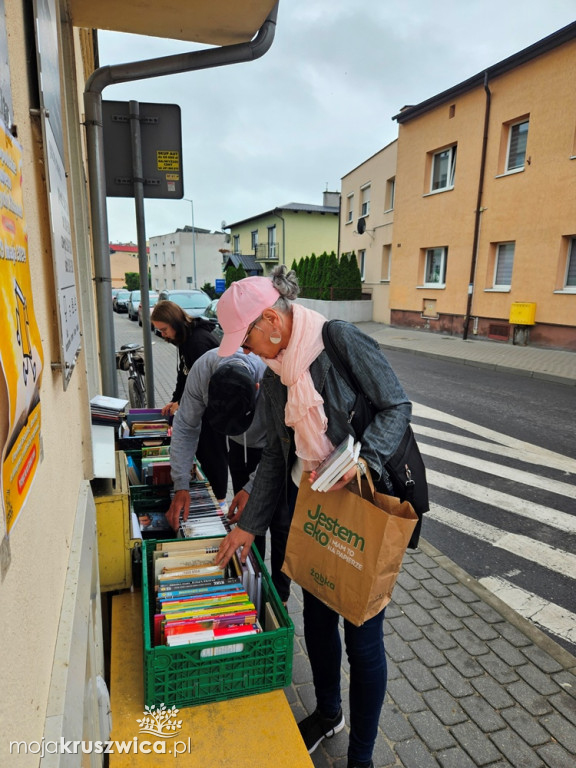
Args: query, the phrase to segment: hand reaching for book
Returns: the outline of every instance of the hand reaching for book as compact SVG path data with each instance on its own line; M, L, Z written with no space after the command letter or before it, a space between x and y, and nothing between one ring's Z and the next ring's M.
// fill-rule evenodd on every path
M190 493L186 490L180 490L175 492L174 496L169 509L166 514L166 518L173 529L177 531L179 527L181 512L183 521L188 519L190 504Z
M232 524L238 523L249 497L249 493L244 490L240 490L233 498L229 506L228 520Z
M242 563L245 563L255 538L254 535L236 527L224 538L219 548L214 561L218 565L224 567L229 561L235 552L240 548L239 556Z

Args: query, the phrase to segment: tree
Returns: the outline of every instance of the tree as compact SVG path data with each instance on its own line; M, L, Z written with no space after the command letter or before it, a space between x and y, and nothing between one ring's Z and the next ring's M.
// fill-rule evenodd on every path
M347 300L358 300L362 298L362 283L361 276L355 252L351 253L349 265L349 275L348 279L349 283L349 294Z
M202 290L209 295L209 297L213 300L217 298L217 296L215 288L211 283L206 282L202 287Z
M127 290L131 291L135 290L139 290L140 286L140 277L138 272L126 272L125 277Z
M334 251L332 251L327 258L322 277L321 290L321 298L324 300L332 300L332 290L336 285L338 277L338 269L339 265L338 260Z
M231 263L226 269L225 274L226 286L226 290L230 286L232 282L236 281L237 277L237 270Z
M237 281L246 278L247 276L245 269L241 263L237 268L236 272L236 276L235 280Z
M312 299L318 298L317 293L317 279L318 275L317 264L317 258L314 252L310 255L310 258L306 275L306 297Z

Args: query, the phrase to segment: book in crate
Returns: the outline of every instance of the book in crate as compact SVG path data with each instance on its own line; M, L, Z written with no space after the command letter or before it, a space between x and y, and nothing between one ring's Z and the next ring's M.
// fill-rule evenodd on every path
M158 598L154 583L157 552L169 552L170 557L181 555L189 545L187 540L143 541L143 567L142 584L144 631L144 705L149 706L168 703L172 706L189 706L261 693L288 686L291 680L294 626L273 586L269 574L254 547L253 556L261 574L260 586L261 592L259 609L254 603L261 631L245 634L240 630L221 636L216 633L213 639L168 646L154 643L154 631L158 632L156 612ZM210 550L221 542L222 537L212 537L207 539L198 539L198 548L206 547L208 554L214 554ZM229 572L224 578L235 580L227 584L238 583L238 574ZM216 582L213 589L220 588Z

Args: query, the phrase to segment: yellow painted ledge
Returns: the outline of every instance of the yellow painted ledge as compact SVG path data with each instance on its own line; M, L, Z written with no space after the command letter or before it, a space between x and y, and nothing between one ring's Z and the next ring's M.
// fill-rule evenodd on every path
M181 709L177 716L182 722L181 731L173 740L140 734L137 720L143 717L144 703L141 614L141 598L139 594L126 592L113 597L112 618L111 673L112 741L133 742L136 736L140 747L145 740L165 743L166 754L143 753L110 754L110 768L138 768L174 765L189 768L268 768L311 768L313 764L305 748L283 690ZM175 746L181 754L173 755Z

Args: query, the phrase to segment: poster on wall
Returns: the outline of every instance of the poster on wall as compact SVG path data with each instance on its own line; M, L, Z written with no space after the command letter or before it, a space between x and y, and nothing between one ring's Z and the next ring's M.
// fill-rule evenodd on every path
M28 495L40 461L40 432L41 420L40 383L43 366L43 356L40 336L33 305L26 225L23 208L22 179L22 149L0 119L0 312L2 333L0 333L0 442L2 466L1 481L2 501L8 534L15 523Z
M0 0L0 117L9 129L12 127L12 102L10 82L10 73L8 57L7 35L5 15L4 0Z
M41 115L48 194L54 272L57 295L57 313L61 352L61 361L64 389L68 386L80 349L81 335L71 232L70 211L67 181L64 159L64 141L62 115L62 102L60 82L60 63L58 43L58 11L55 0L35 0L37 54L40 89Z

